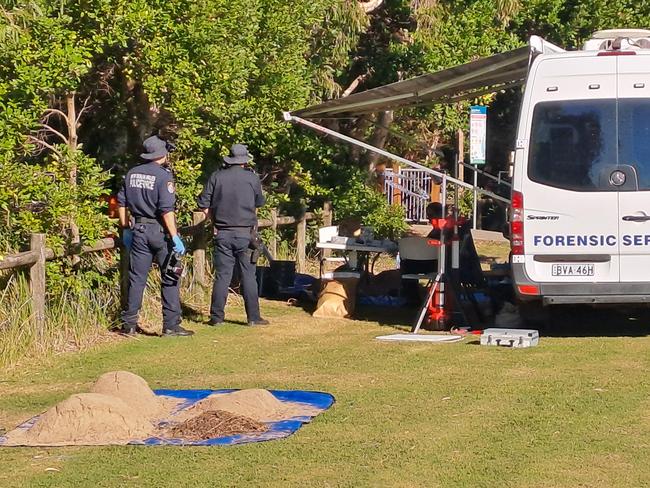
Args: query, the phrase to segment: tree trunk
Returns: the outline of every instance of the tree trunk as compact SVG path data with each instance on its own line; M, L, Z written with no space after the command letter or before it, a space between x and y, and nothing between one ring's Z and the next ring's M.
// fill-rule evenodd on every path
M349 135L354 138L360 140L364 141L365 135L371 124L371 122L367 115L362 118L357 120L354 126ZM350 149L350 154L351 160L361 164L363 157L363 149L356 145L352 145Z
M142 142L154 132L158 122L158 113L152 109L148 98L141 84L134 80L129 78L127 74L120 70L118 74L122 87L123 101L127 114L127 154L134 155L141 153L142 146Z
M78 149L77 122L77 116L75 102L75 92L66 94L66 109L67 115L66 120L68 135L68 139L69 157L73 158L73 163L70 168L69 177L69 183L74 191L77 185L77 167L74 159L75 154ZM70 216L70 247L77 250L80 246L80 236L79 229L75 221L74 217ZM80 258L77 254L71 257L73 267L79 264Z
M75 93L73 92L66 95L66 99L67 115L66 120L68 135L68 145L71 155L77 150L78 143L75 99ZM69 182L71 186L76 187L77 175L77 169L76 164L73 164L70 169L69 178Z
M378 148L383 149L388 139L390 126L393 121L393 111L384 111L379 114L376 127L370 139L369 144ZM368 152L365 162L365 165L369 172L372 172L380 157L376 152Z

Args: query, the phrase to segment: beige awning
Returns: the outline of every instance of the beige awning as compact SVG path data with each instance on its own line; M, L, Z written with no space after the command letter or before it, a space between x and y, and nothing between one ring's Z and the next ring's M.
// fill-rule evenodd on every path
M520 48L433 73L379 87L338 99L332 100L290 113L303 118L319 119L354 116L387 110L463 100L500 90L504 88L523 84L526 78L531 57L531 45Z

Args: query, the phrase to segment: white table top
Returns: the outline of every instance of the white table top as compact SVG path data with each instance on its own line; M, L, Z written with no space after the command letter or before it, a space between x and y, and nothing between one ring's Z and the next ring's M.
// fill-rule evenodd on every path
M391 251L387 248L382 246L371 246L362 244L354 243L348 243L318 242L316 245L317 248L325 249L340 250L354 251L369 252L378 252L378 253Z

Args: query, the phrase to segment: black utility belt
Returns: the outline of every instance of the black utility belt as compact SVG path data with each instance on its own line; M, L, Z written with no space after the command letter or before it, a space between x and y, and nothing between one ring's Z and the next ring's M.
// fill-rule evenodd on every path
M213 232L214 237L221 235L226 235L231 234L235 235L239 237L250 237L254 228L250 226L220 226L218 227L214 227Z
M134 219L136 224L155 224L162 225L160 221L159 220L145 217L135 217Z
M150 218L144 217L134 217L135 225L155 225L160 231L162 233L169 235L163 224L158 220Z

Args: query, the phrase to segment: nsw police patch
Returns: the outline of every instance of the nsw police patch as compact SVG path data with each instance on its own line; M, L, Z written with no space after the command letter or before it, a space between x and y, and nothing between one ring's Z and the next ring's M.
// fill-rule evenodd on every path
M175 192L175 188L174 183L170 181L171 182L167 182L167 189L170 194L172 194Z

